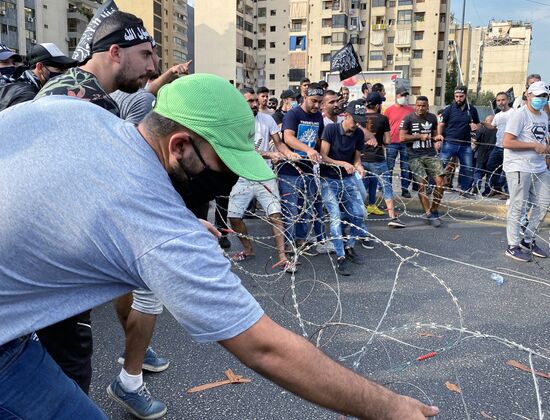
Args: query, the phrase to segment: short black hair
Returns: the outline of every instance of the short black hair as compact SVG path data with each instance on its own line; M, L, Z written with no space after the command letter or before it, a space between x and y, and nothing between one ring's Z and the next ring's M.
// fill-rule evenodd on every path
M498 92L495 96L495 100L499 95L504 95L508 97L508 94L506 92L502 91Z
M247 94L251 94L254 95L256 93L253 88L249 87L244 87L240 89L240 93L243 95Z
M327 89L329 85L328 82L327 82L323 80L322 80L320 82L319 80L319 85L320 85L324 88L322 89Z
M267 87L263 86L262 86L258 88L257 89L256 93L260 94L261 93L269 93L269 89Z
M376 84L372 85L372 92L377 92L379 93L385 90L384 85L381 83L374 83Z
M422 96L418 96L416 99L417 103L419 101L421 101L429 102L429 100L426 96L420 95Z
M368 85L371 83L367 82L364 82L361 87L361 89L363 93L368 90Z
M335 96L338 94L333 90L327 89L326 91L325 89L324 96L334 95Z
M300 80L300 85L306 82L309 83L311 82L309 78L305 77Z
M115 11L114 13L104 19L95 32L92 39L92 44L97 43L98 41L115 32L123 29L127 27L136 26L140 25L143 26L143 21L135 15L128 13L120 11Z

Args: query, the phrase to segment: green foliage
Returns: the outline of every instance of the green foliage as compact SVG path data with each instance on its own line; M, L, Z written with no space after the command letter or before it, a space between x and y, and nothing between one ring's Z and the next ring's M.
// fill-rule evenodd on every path
M489 91L482 91L477 94L470 95L468 99L469 99L469 101L472 105L483 106L491 106L491 102L494 98L495 100L495 95L493 92Z
M454 98L454 90L458 85L458 68L454 59L449 63L446 78L445 100L445 104L449 104L453 102Z

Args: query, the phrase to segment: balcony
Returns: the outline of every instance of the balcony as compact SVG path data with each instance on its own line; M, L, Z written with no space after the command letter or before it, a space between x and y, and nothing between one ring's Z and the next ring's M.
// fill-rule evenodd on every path
M387 30L388 26L387 24L383 23L377 23L371 25L371 29L372 31L376 31Z

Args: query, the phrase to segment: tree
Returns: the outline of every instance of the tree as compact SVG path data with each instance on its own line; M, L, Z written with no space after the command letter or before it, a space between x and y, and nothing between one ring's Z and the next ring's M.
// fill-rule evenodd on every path
M491 102L495 99L495 96L493 92L489 91L482 91L477 94L473 95L469 97L469 101L472 105L483 106L491 106Z
M457 68L456 63L454 58L449 64L446 77L445 101L445 104L451 104L454 100L454 91L458 84L458 79Z

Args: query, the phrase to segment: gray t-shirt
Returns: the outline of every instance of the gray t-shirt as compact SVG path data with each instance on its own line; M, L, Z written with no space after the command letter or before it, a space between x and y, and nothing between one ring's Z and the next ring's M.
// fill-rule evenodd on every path
M118 105L120 109L120 118L128 121L134 124L138 125L152 109L155 98L153 94L144 89L140 89L135 93L131 94L118 90L110 94L112 98Z
M0 152L0 280L0 344L87 310L137 288L150 288L194 339L201 342L216 341L236 336L255 324L263 314L261 307L241 284L214 238L185 206L154 151L133 125L89 102L64 96L50 96L18 105L0 113L0 131L3 137ZM21 135L21 127L25 127L25 135Z
M532 113L526 105L513 112L507 122L505 132L510 133L516 136L518 141L530 143L535 143L544 144L548 133L548 115L543 111L536 114ZM507 172L513 172L517 171L521 172L540 173L547 171L545 156L537 153L533 150L515 150L504 148L504 154L503 169Z

